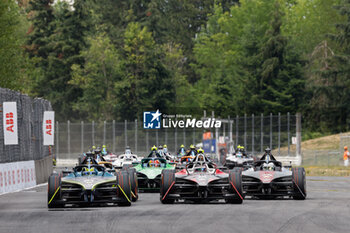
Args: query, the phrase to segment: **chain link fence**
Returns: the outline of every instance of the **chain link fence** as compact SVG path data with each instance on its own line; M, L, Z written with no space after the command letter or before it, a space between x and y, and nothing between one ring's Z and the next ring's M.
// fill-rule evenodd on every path
M346 146L350 148L350 135L348 134L340 134L338 139L333 139L334 141L327 142L331 144L332 144L333 148L335 145L334 149L315 150L305 149L302 150L302 157L303 155L302 164L304 166L344 166L343 154L344 150L344 146ZM337 141L339 138L339 147L337 146L338 142Z
M302 160L302 165L305 166L342 166L343 164L342 152L338 150L302 150L303 159Z
M108 149L116 154L120 154L124 151L126 146L130 146L134 153L141 155L147 154L153 145L161 145L166 144L171 152L176 152L182 143L187 147L191 144L198 145L202 144L203 133L211 131L214 139L224 141L226 145L231 145L235 147L238 145L243 145L249 153L258 155L262 153L266 147L270 147L274 149L276 153L282 156L294 156L296 152L291 146L292 142L292 137L296 137L296 116L288 114L286 115L262 115L257 116L238 116L234 118L222 119L222 124L220 129L212 128L208 129L198 128L177 128L143 129L143 122L136 120L132 122L127 121L121 122L82 122L56 122L56 154L58 159L76 159L78 155L89 150L93 145L98 146L106 145Z
M52 111L51 103L46 100L38 98L33 99L26 95L4 88L0 88L0 114L3 118L3 102L11 101L17 103L18 138L18 145L4 145L4 136L3 121L0 122L0 163L42 159L50 154L48 146L43 146L42 120L44 111Z

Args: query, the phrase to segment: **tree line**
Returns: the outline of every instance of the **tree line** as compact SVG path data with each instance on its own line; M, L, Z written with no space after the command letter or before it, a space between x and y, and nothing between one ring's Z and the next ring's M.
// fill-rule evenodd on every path
M0 85L50 100L59 120L112 120L117 120L142 118L143 110L159 110L166 113L183 113L201 116L204 109L222 117L256 113L303 113L304 127L311 131L324 132L345 131L349 129L350 99L350 0L135 0L76 0L72 1L36 0L2 0L0 6Z

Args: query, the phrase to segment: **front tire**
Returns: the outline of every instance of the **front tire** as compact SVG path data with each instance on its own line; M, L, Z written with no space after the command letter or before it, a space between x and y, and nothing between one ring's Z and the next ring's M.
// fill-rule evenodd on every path
M292 168L292 173L293 187L294 191L293 198L295 200L305 200L306 196L307 196L306 185L306 176L305 169L302 167L295 167L297 168Z
M175 170L171 169L166 169L162 170L161 178L160 191L160 200L162 204L173 204L175 201L175 199L171 199L167 196L169 193L173 184L175 181Z
M118 196L122 201L118 204L121 206L130 206L131 204L131 188L130 179L129 175L127 171L122 171L118 173L117 174L117 178L118 192Z
M136 169L135 168L131 168L127 170L129 175L131 187L132 195L131 193L132 197L132 199L131 197L132 202L136 202L138 199L138 182L136 173Z
M243 198L244 198L243 194L242 175L242 171L237 169L238 170L233 170L229 171L229 178L228 178L231 188L232 193L236 194L234 197L226 199L225 201L226 203L235 204L242 204L243 202Z
M58 203L60 201L61 197L61 175L56 173L52 173L54 174L51 174L48 180L48 208L56 208L63 207L63 205Z

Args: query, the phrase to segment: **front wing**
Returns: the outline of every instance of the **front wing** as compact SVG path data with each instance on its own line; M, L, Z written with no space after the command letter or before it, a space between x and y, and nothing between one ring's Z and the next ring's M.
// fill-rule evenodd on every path
M237 193L231 191L234 189L228 181L228 178L224 178L215 180L210 182L205 186L201 186L197 183L191 180L182 178L176 178L175 182L173 186L167 195L167 199L179 199L196 201L197 200L208 201L224 199L235 198L240 198Z

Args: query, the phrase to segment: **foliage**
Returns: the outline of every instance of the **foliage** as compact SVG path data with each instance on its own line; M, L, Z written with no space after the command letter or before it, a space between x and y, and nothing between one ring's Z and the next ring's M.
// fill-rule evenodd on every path
M24 41L25 31L23 27L25 23L25 19L21 13L21 9L11 0L4 0L0 2L0 69L0 86L3 87L15 89L20 89L21 72L25 65L25 58L23 55L23 51L21 47Z
M130 23L125 31L123 53L124 53L123 76L119 83L115 83L117 108L118 116L127 119L134 119L141 116L143 111L147 109L159 109L165 113L167 109L174 101L174 86L173 79L169 72L163 63L164 57L164 53L161 47L158 47L153 39L152 34L148 32L146 27L142 27L137 23Z
M0 2L0 86L23 90L31 95L46 98L52 102L58 119L119 120L141 118L144 110L159 110L169 113L187 113L198 117L204 110L215 111L216 116L224 117L244 114L302 112L304 116L304 124L310 132L344 131L349 129L349 86L350 61L349 32L350 4L349 0L183 0L77 0L73 1L35 0L5 0Z
M68 83L83 90L83 94L73 106L74 110L79 112L85 118L91 120L97 119L100 117L107 120L112 120L114 116L114 112L113 110L116 104L115 102L114 85L121 77L121 63L120 56L112 44L109 38L104 34L101 34L94 37L89 37L88 40L89 48L81 53L82 57L84 57L85 61L83 68L75 63L72 67L73 72L72 75L72 80Z

